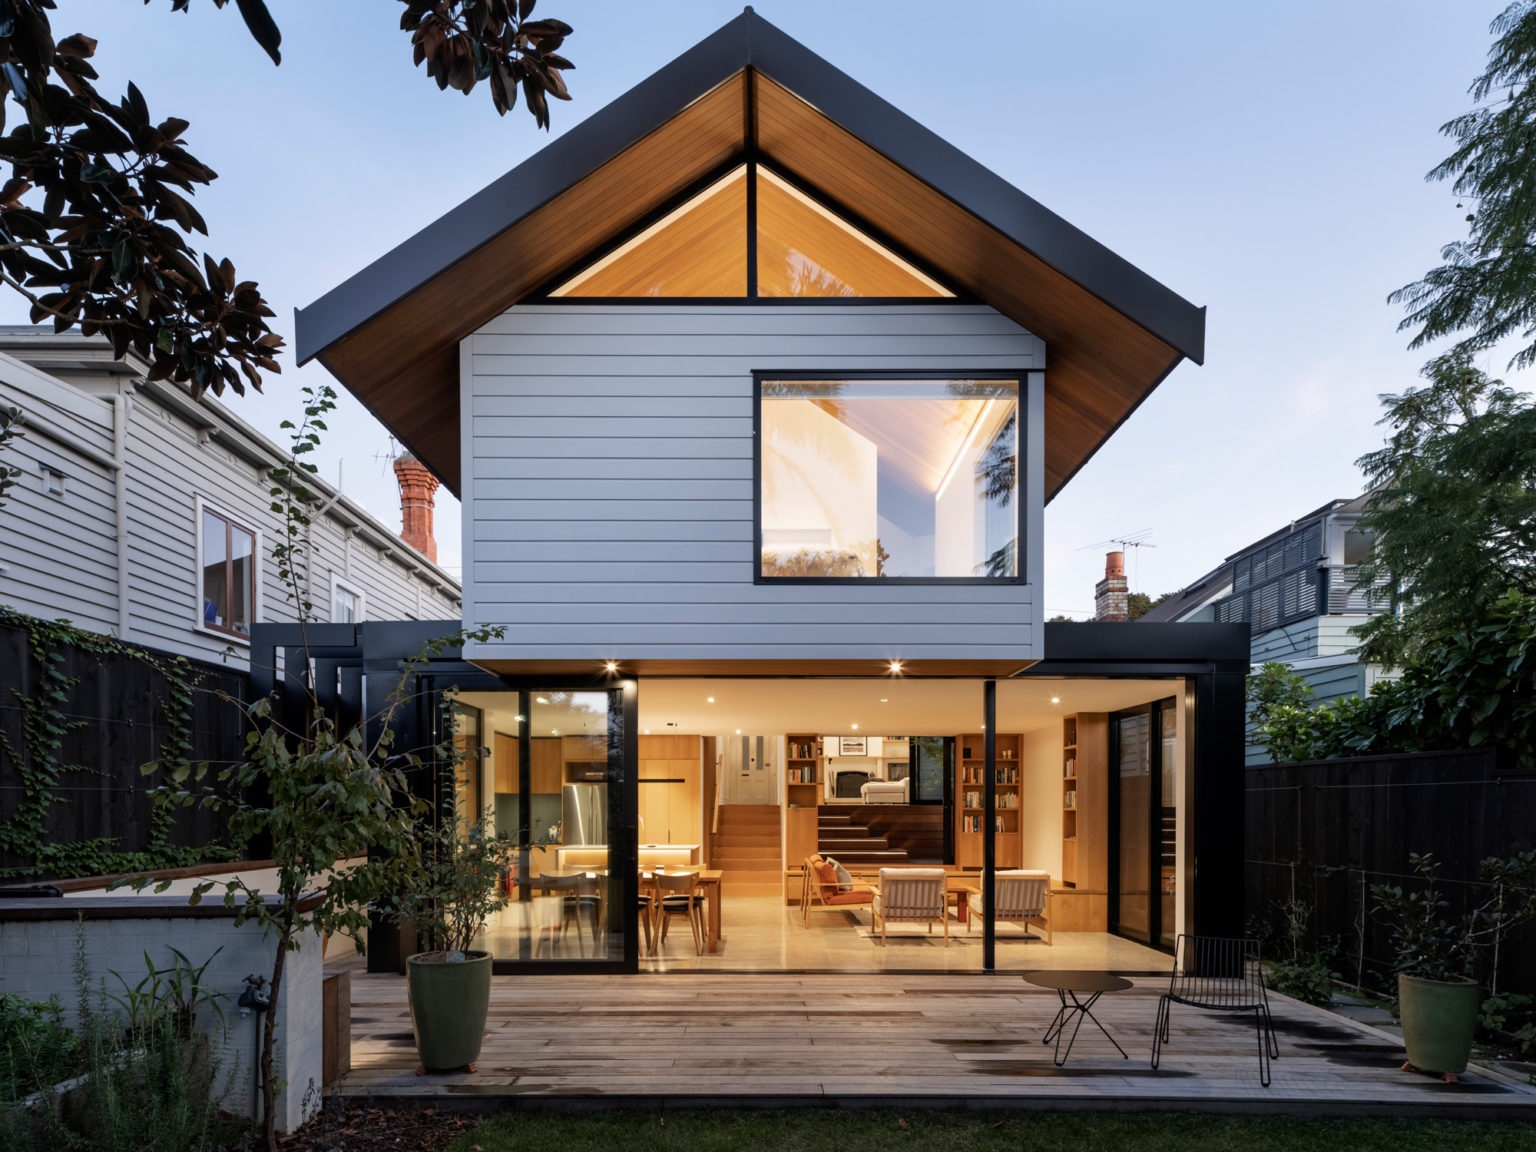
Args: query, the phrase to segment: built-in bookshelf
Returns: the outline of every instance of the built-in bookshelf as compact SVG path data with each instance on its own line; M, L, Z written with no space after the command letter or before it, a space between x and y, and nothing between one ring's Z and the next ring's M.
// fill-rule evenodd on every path
M972 734L956 737L956 828L955 863L961 867L982 867L984 855L984 824L985 755L983 734ZM994 825L996 837L996 867L1001 868L1018 868L1022 857L1022 842L1020 826L1022 735L999 733L996 737L995 760L996 791Z
M797 733L788 735L786 739L785 774L787 800L791 807L816 807L819 802L822 773L821 741L818 735Z
M1078 840L1077 783L1077 716L1066 716L1063 721L1063 763L1062 844L1063 842L1061 883L1066 887L1076 887L1078 882L1078 867L1077 854Z
M1061 761L1062 887L1095 893L1108 891L1108 715L1101 713L1080 713L1063 717Z

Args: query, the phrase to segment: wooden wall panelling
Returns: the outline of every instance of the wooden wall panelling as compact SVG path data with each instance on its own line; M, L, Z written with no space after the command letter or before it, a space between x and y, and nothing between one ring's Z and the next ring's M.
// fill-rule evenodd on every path
M563 782L562 759L562 746L559 737L532 738L530 749L530 777L531 791L536 794L560 794Z
M493 736L492 751L493 769L493 793L514 794L518 792L519 752L517 737L501 732L495 732Z

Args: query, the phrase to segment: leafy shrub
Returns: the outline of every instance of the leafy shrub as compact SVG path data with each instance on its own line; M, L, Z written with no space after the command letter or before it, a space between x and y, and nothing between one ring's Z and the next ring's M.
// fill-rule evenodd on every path
M1536 996L1506 993L1488 997L1484 1000L1481 1011L1480 1024L1483 1029L1509 1042L1523 1056L1536 1057Z
M1512 589L1485 614L1482 621L1424 644L1396 681L1379 681L1366 698L1353 696L1313 708L1310 688L1284 664L1268 663L1249 682L1250 715L1258 737L1277 760L1284 762L1369 754L1385 754L1442 749L1492 747L1504 750L1516 767L1536 768L1536 597Z
M13 1103L68 1076L76 1059L77 1038L63 1023L61 1006L56 998L45 1002L28 1002L16 995L0 994L0 1105Z
M1335 981L1339 979L1339 974L1333 970L1321 952L1312 952L1299 961L1282 960L1268 963L1267 979L1271 988L1280 993L1311 1005L1326 1006L1332 1002Z

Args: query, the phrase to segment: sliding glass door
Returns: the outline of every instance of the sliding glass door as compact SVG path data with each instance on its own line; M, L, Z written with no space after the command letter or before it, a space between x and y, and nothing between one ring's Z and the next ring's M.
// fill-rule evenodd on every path
M507 901L487 926L483 942L501 971L516 966L622 965L633 926L633 837L626 834L627 781L625 736L626 688L518 688L500 692L466 693L459 701L478 710L490 760L488 822L496 836L509 843L509 866L503 882ZM459 793L460 805L475 802L468 788Z

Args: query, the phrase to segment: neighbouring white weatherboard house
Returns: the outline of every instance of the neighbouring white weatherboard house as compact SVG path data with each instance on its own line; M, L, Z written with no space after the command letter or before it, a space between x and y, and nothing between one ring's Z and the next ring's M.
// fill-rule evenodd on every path
M0 513L0 602L36 618L58 619L158 651L245 668L253 623L297 618L270 553L283 525L271 508L271 473L287 464L286 452L209 395L195 400L183 386L146 380L148 366L132 354L116 361L107 341L42 328L0 327L0 404L21 409L24 433L8 449L6 462L22 472ZM306 535L300 583L318 621L456 617L460 600L459 581L435 563L429 510L407 499L407 540L322 478L311 478L319 508ZM426 471L408 459L396 463L404 495Z

